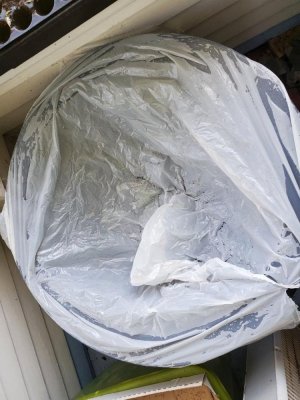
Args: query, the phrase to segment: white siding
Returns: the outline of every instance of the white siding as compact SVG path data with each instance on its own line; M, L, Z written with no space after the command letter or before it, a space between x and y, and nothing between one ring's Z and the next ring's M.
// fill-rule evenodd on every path
M259 35L268 29L293 16L299 14L300 10L300 4L299 0L201 0L198 3L190 7L164 23L163 27L171 31L182 32L202 37L232 46L237 46L252 37Z
M18 296L10 273L2 245L0 245L0 355L0 380L2 384L2 388L8 399L31 400L48 400L49 396L31 338Z
M12 277L21 303L22 309L41 370L44 382L47 389L53 399L65 400L74 396L80 389L76 373L63 332L51 319L42 312L38 304L34 299L21 278L9 249L5 245L5 252Z
M67 400L73 397L80 389L76 373L63 332L49 317L44 314L26 286L16 266L13 258L9 250L0 239L0 400L24 400ZM0 171L0 176L5 182L7 177L9 158L2 136L0 136Z

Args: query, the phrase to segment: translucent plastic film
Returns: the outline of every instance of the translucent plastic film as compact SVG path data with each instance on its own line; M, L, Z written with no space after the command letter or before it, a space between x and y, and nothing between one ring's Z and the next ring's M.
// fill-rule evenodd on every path
M300 119L280 80L264 67L225 47L199 38L169 34L149 34L122 40L93 50L61 74L36 101L25 121L11 162L5 206L0 218L1 233L11 249L26 283L40 304L61 327L86 344L113 357L135 363L157 366L179 366L203 362L283 328L295 327L300 321L296 306L286 293L286 289L300 287L300 232L299 147Z

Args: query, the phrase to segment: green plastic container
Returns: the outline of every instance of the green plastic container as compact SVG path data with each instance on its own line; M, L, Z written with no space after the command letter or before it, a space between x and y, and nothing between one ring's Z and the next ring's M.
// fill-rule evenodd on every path
M195 376L193 375L205 374L214 390L219 397L220 400L231 400L230 396L219 379L215 374L200 366L191 366L180 368L156 368L146 367L120 362L116 362L102 374L85 387L73 400L86 400L105 395L143 387L159 383L170 381L174 379Z

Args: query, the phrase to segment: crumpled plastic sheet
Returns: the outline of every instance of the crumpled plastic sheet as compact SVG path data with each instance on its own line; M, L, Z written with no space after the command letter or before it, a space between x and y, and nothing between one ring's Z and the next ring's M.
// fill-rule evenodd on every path
M94 49L66 70L44 91L27 116L11 162L5 206L0 218L1 233L9 246L26 283L42 307L66 331L88 345L110 356L134 363L157 366L179 366L204 362L280 329L295 327L300 321L297 307L286 293L286 289L300 287L300 192L299 187L300 119L280 80L267 69L230 49L200 38L171 34L149 34L126 39Z

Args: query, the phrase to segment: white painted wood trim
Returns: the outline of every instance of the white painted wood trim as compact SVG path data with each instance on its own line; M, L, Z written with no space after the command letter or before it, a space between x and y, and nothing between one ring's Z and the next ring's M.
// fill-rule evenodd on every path
M2 384L2 389L5 394L5 397L9 399L19 399L30 400L28 394L26 386L19 363L18 357L14 347L14 343L12 338L10 334L10 329L7 322L6 318L6 314L3 306L0 300L0 337L1 341L0 346L1 353L0 370L0 376Z
M50 321L45 322L44 314L26 286L16 266L9 249L5 245L5 251L9 266L21 304L22 308L36 353L44 380L51 399L67 400L71 398L80 390L80 386L63 331L58 327L52 328Z
M210 38L232 47L238 45L289 18L300 13L300 0L181 0L118 0L98 14L16 68L0 76L0 134L8 131L22 123L27 112L35 99L71 60L75 59L84 51L93 46L135 33L148 32L157 29L166 29Z
M4 390L8 399L49 400L48 392L43 377L40 366L27 325L8 265L2 244L0 244L0 301L1 305L0 338L0 347L1 351L0 364L0 379L3 384Z
M7 397L3 384L0 379L0 399L3 400L10 400Z
M12 329L19 331L22 339L30 338L31 350L26 356L32 368L28 369L32 372L33 376L29 376L29 388L32 384L36 390L38 397L34 397L30 392L30 400L56 399L61 400L67 400L73 397L80 389L80 385L69 350L63 331L47 316L45 316L38 304L31 294L23 280L16 266L15 262L11 253L5 244L0 241L0 301L4 295L4 302L13 295L19 305L19 310L18 321L23 321L24 329L19 329L16 319ZM0 163L0 175L6 181L9 165L9 155L4 141L2 136L0 136L0 156L2 157ZM39 383L44 385L44 393L39 393L38 389ZM38 371L34 370L34 365L38 365ZM1 288L1 284L5 285L6 291ZM11 318L10 314L14 311L9 308L9 317ZM8 397L9 400L18 397ZM2 277L5 271L5 279Z
M43 312L31 294L23 280L16 266L15 262L11 253L4 243L0 242L1 250L4 256L0 259L0 263L5 264L8 273L10 273L10 279L14 286L10 285L10 291L15 293L15 297L18 301L23 314L22 315L26 323L26 331L24 335L29 335L32 343L32 351L40 368L40 376L35 372L36 377L43 383L48 397L30 397L30 400L35 399L39 400L51 398L52 399L67 400L73 397L80 389L80 385L69 350L63 331L47 316ZM2 136L0 136L0 176L6 182L9 166L10 158L4 141ZM1 185L0 187L0 202L1 200ZM27 359L30 360L29 354Z
M43 311L44 320L46 324L49 335L53 348L60 370L69 398L73 398L81 389L74 365L70 353L66 340L64 333L60 327L45 313Z
M161 24L168 18L177 14L182 10L196 3L198 0L118 0L110 6L42 51L13 70L9 71L0 77L0 133L3 133L21 124L32 102L63 68L67 62L78 57L82 52L92 45L103 43L111 38L121 37L130 33L145 31Z
M75 59L84 51L93 46L135 33L148 32L157 29L165 29L207 37L233 47L261 33L265 30L299 13L300 9L300 4L299 0L209 0L118 0L98 14L16 68L0 76L0 134L6 132L23 123L24 118L34 100L71 60Z

